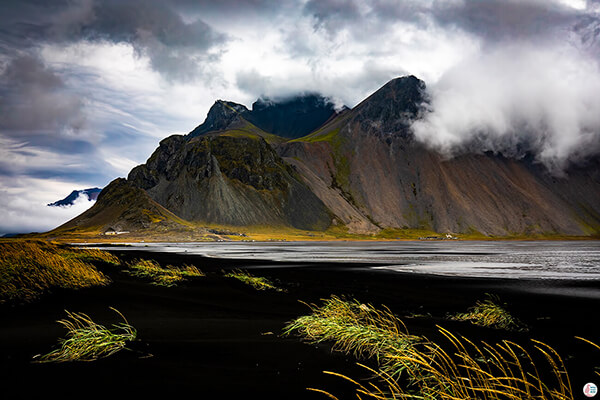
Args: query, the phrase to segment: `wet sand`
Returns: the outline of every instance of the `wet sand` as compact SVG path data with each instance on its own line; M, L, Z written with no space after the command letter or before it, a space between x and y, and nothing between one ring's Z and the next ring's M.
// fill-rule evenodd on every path
M171 398L194 396L200 398L323 399L323 395L307 391L311 387L328 390L340 398L355 398L352 385L338 378L322 374L323 370L341 372L355 378L367 377L368 373L356 366L353 357L331 352L329 345L310 345L293 336L283 338L280 334L286 322L310 311L300 301L317 303L333 294L343 295L376 305L384 304L403 319L411 333L438 340L437 324L471 339L495 342L506 338L523 344L533 337L554 346L565 358L577 399L585 382L600 380L592 368L600 365L600 352L574 339L577 334L600 343L600 331L596 313L600 308L600 281L551 281L457 278L373 270L362 264L283 263L248 260L230 260L164 253L136 251L114 251L125 261L137 258L155 259L162 264L193 264L209 275L172 288L154 286L111 267L101 269L113 279L111 286L76 291L56 290L29 305L0 305L0 376L3 398L11 399L55 395L66 397L117 398L167 395ZM89 363L41 364L30 363L34 354L49 352L66 331L54 321L65 317L64 310L88 313L96 322L107 325L121 321L110 306L120 310L138 331L138 341L131 346L134 351L123 351L109 358ZM530 327L529 333L512 333L477 327L469 323L448 321L444 318L448 313L463 312L486 293L497 293L515 315ZM221 271L242 267L255 275L269 277L287 289L286 293L257 291L235 280L223 278Z

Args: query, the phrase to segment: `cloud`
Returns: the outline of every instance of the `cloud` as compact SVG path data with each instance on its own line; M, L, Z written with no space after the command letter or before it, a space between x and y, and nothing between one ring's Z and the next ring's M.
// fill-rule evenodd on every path
M26 131L30 134L46 135L80 131L85 123L85 116L83 112L83 102L78 96L67 90L61 77L46 67L42 60L37 56L29 54L23 54L11 60L0 74L0 128L4 132L21 132Z
M488 0L484 1L472 0L460 1L436 2L430 13L439 24L458 28L472 33L486 41L494 43L510 40L535 40L565 33L565 29L574 24L581 14L581 10L571 7L559 1L537 0Z
M153 68L169 79L180 80L189 80L206 72L205 65L219 59L219 46L227 41L227 36L216 31L199 18L187 22L170 4L157 0L94 0L56 1L45 4L31 0L15 1L7 0L9 5L5 6L9 11L5 17L0 17L0 21L9 28L0 34L2 41L11 42L13 49L17 43L21 48L36 47L41 44L70 43L81 41L128 43L134 48L138 55L148 57Z
M562 46L539 48L529 44L518 43L498 47L492 52L468 59L446 72L438 82L429 88L431 103L422 120L417 121L412 125L416 138L449 155L470 151L493 151L517 158L531 152L554 172L559 172L571 162L576 162L600 151L600 69L597 62L571 46Z

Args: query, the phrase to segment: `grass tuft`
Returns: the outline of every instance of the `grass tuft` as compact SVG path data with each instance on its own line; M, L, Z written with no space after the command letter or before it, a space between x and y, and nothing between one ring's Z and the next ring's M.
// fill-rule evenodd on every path
M121 263L118 257L115 256L110 253L98 249L88 248L69 248L65 249L62 249L58 252L64 257L70 259L76 259L88 263L103 263L115 265L120 265Z
M475 306L469 308L466 313L459 313L449 317L454 320L465 321L469 321L476 325L498 329L502 329L512 331L526 331L527 329L525 325L506 310L506 305L501 303L498 296L487 294L487 298L476 302Z
M13 301L30 302L54 287L74 289L106 285L110 282L109 278L97 270L95 266L89 264L90 259L98 260L100 258L110 259L111 255L94 252L88 253L74 249L65 248L53 243L39 241L16 240L0 242L0 302Z
M573 395L569 377L561 358L556 351L544 343L532 340L529 351L523 346L506 340L491 346L484 342L477 344L463 337L459 337L440 327L439 331L448 342L443 347L424 337L410 335L401 321L386 308L379 310L355 300L347 300L333 296L320 307L310 305L312 314L295 319L284 328L284 334L298 333L311 343L331 342L334 349L361 358L377 360L378 369L359 364L370 372L376 380L364 385L346 376L333 372L325 372L356 384L357 398L394 399L439 399L443 400L476 399L535 399L572 400ZM336 396L318 389L332 398Z
M253 287L258 290L272 290L280 292L285 292L285 289L279 288L268 279L263 277L259 277L252 275L246 271L237 269L223 275L228 278L234 278L244 283Z
M151 280L153 284L161 286L172 287L185 281L187 277L202 277L206 275L196 267L192 265L185 265L180 268L174 267L170 265L162 267L157 263L151 260L137 260L129 265L130 270L126 271L128 273L133 276Z
M131 326L120 312L111 307L111 308L122 317L124 322L112 325L112 330L108 329L102 325L95 323L88 315L81 313L73 313L66 311L68 318L57 321L68 330L67 337L59 340L60 347L52 352L34 357L36 363L55 363L77 361L93 361L98 359L107 357L125 348L127 342L135 340L137 333L136 329Z

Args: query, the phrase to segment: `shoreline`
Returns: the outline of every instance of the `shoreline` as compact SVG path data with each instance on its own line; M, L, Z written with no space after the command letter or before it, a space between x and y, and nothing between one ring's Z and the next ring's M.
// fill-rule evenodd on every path
M294 336L280 337L284 323L311 311L302 302L321 304L321 300L332 295L344 296L377 306L384 304L403 320L412 334L424 335L433 340L439 339L436 324L474 340L497 341L507 339L522 343L534 338L554 346L566 360L576 395L586 381L594 381L593 366L600 357L592 348L575 340L575 334L600 343L593 311L600 309L600 299L574 296L570 292L580 289L600 290L600 282L564 281L537 281L451 277L372 270L363 264L277 262L262 260L220 259L195 255L114 249L110 251L126 262L137 258L152 259L162 264L194 264L208 275L172 288L154 286L110 267L101 268L114 281L110 286L76 291L56 290L30 305L0 306L0 317L5 321L0 331L1 370L5 378L7 393L28 398L41 394L64 393L65 385L80 390L93 388L95 394L116 395L196 392L230 398L241 395L260 398L323 399L323 395L306 391L306 387L325 389L342 398L353 396L353 386L339 378L323 375L322 370L340 372L357 379L368 376L353 357L333 352L327 344L309 345ZM138 331L139 342L134 343L135 352L124 352L92 363L30 364L31 356L51 349L65 332L53 321L65 317L64 310L88 313L93 318L108 324L118 319L108 306L118 308ZM515 315L530 327L529 333L506 332L445 319L448 313L463 312L486 294L497 293ZM243 267L254 275L268 277L286 289L287 293L257 291L237 281L223 277L221 272ZM362 360L373 367L374 362ZM139 358L150 353L151 358Z

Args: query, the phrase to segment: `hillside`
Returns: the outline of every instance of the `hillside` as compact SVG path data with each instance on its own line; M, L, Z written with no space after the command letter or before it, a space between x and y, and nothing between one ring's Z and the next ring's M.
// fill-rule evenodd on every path
M186 222L152 200L146 192L136 187L121 177L113 181L103 189L94 205L80 215L50 232L55 235L85 232L99 234L134 231L152 233L173 230L184 230L188 229Z

